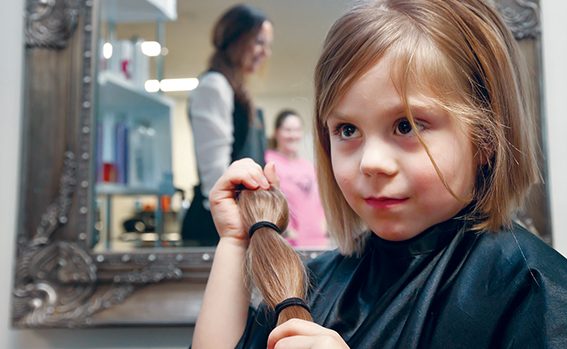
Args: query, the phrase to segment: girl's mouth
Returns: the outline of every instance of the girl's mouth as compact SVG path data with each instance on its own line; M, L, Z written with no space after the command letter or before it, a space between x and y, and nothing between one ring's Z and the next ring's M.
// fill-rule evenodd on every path
M407 198L402 198L380 197L376 198L374 197L370 197L365 199L365 202L370 206L374 208L378 208L382 209L391 208L399 205L407 201L409 199Z

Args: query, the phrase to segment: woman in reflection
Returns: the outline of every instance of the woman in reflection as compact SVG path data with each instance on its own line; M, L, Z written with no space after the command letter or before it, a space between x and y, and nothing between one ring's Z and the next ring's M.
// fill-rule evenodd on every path
M292 246L306 248L312 247L323 248L328 247L328 240L325 228L325 219L318 192L318 188L313 164L300 156L299 151L303 136L303 121L296 111L288 110L283 110L276 116L274 136L274 149L266 151L266 162L275 162L280 181L280 188L287 198L290 211L290 221L287 238Z
M195 187L193 201L184 219L182 230L182 235L187 245L215 246L219 238L212 221L208 199L209 192L215 182L234 160L250 157L260 164L264 164L265 140L264 124L262 114L256 110L246 87L246 78L257 71L262 64L271 54L271 45L273 37L273 28L271 22L259 9L246 5L236 5L225 12L215 24L212 34L212 42L215 50L210 59L208 70L199 78L199 87L190 94L188 113L193 133L199 180L199 184Z

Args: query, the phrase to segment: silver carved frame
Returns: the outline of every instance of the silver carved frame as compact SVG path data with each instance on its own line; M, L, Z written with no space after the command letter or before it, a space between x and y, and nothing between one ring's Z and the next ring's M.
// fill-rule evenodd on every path
M94 81L98 0L27 0L26 22L24 30L26 38L21 180L16 253L16 269L12 297L12 326L22 328L41 328L160 325L177 326L192 326L196 318L214 252L213 248L142 250L131 253L93 253L88 244L93 223L93 170L91 162L94 140ZM501 0L497 4L533 66L541 128L542 122L540 87L541 65L539 2L535 0ZM523 221L536 230L551 244L547 191L543 184L536 190L533 206L527 208ZM301 251L305 258L315 257L320 251ZM541 161L545 180L545 157Z

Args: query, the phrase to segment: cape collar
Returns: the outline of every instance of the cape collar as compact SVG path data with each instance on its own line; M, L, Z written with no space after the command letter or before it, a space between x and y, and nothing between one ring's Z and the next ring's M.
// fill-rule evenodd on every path
M453 218L441 223L434 225L418 235L410 239L401 241L391 241L383 239L371 232L367 245L367 249L378 250L398 257L422 255L431 253L444 247L449 244L453 237L455 237L460 230L470 226L471 222L467 220L460 214Z

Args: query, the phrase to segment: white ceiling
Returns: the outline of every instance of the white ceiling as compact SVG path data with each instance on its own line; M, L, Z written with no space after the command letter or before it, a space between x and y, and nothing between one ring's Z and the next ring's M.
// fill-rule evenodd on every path
M274 23L275 35L273 46L273 55L265 69L252 80L252 93L258 97L311 94L313 69L320 51L325 34L335 19L348 7L352 0L251 0L247 3L262 9ZM220 14L230 6L240 2L232 0L178 0L177 8L178 12L177 21L166 22L166 35L165 44L169 52L165 59L164 78L173 78L196 77L205 69L211 51L210 34L213 24ZM155 23L147 24L124 24L117 27L118 39L126 39L135 34L150 41L155 39Z

